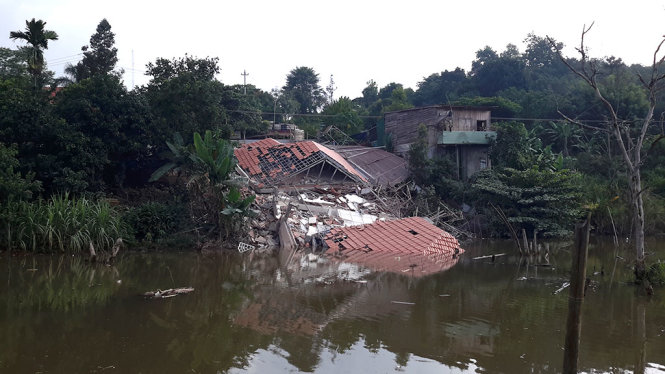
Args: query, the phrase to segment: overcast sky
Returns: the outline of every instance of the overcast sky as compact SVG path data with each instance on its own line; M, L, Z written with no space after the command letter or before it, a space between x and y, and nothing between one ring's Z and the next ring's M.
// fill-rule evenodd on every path
M321 87L327 86L332 73L337 89L334 96L359 97L368 80L374 79L380 87L394 81L415 89L418 82L430 74L460 67L468 71L477 51L487 45L501 52L509 42L524 50L523 41L530 31L540 36L549 35L571 47L578 44L583 24L596 23L586 42L594 56L614 55L629 63L650 64L656 46L665 32L665 0L600 1L592 0L524 1L515 0L403 1L336 0L327 2L312 0L177 1L11 0L0 0L0 46L14 48L19 44L9 39L9 31L24 30L26 19L37 18L47 22L47 29L59 33L59 40L51 43L45 55L50 69L61 75L64 64L80 60L81 46L86 45L100 20L106 17L115 33L120 67L125 69L124 80L127 86L146 84L145 65L159 57L171 58L185 55L220 57L221 74L217 77L225 84L243 83L243 69L248 72L247 81L266 91L284 85L287 73L298 65L311 67L319 74Z

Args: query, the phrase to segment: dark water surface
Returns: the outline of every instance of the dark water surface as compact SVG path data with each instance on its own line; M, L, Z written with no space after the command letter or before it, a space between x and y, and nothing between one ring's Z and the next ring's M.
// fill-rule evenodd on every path
M553 247L548 261L542 256L527 263L512 255L473 261L476 256L514 251L508 242L477 242L465 244L467 251L449 271L421 278L389 273L373 273L352 265L327 265L294 258L289 261L246 254L204 255L193 253L125 253L115 266L89 265L78 258L58 256L0 257L0 373L270 373L279 372L364 373L556 373L561 372L569 289L553 294L569 277L570 254L564 243ZM657 289L652 297L630 284L631 268L627 261L632 253L593 241L587 269L592 282L582 308L580 367L584 372L632 372L665 373L665 288ZM147 300L138 295L147 291L175 287L194 286L195 292L163 300ZM665 243L654 240L649 245L650 260L665 259Z

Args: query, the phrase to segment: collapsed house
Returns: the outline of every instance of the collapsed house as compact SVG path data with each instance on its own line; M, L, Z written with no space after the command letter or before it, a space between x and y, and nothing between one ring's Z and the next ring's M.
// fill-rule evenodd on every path
M261 219L261 226L251 231L253 243L276 243L278 240L265 239L266 226L274 227L278 234L280 251L294 251L304 248L311 252L320 252L335 260L358 264L377 271L385 271L416 276L423 276L448 269L456 263L462 250L454 237L425 219L417 217L402 218L374 190L400 183L408 178L408 169L404 160L383 150L365 147L336 147L332 149L311 140L285 144L269 138L240 146L235 151L239 172L248 178L252 187L264 197L257 197L257 203L263 211L272 210L271 222Z

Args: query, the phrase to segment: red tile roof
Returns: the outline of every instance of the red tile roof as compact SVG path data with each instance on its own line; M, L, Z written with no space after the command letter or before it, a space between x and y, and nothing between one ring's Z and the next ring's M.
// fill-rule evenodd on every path
M327 161L357 180L364 182L368 182L356 169L337 153L313 141L307 141L282 144L271 138L267 138L257 142L243 145L235 150L235 155L238 160L238 165L250 175L264 182L274 182L293 174L303 171L323 160Z
M372 224L359 226L335 228L331 230L324 239L329 248L327 253L347 262L358 263L380 271L389 271L418 276L423 276L448 269L458 261L460 253L464 252L456 238L420 217L411 217L403 219L386 222L378 221Z

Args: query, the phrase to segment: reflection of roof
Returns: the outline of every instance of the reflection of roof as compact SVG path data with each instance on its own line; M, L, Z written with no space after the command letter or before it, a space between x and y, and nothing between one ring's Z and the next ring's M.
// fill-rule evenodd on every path
M361 174L338 153L322 145L312 141L307 141L283 144L270 138L256 142L243 145L235 150L235 155L238 160L238 165L251 176L265 182L276 183L286 178L303 172L317 165L326 162L357 182L367 182L366 178Z
M459 253L463 252L458 242L453 236L437 227L420 217L411 217L399 220L384 222L378 221L372 224L359 226L335 228L324 238L326 243L330 247L328 254L339 255L343 261L360 263L376 270L389 271L419 276L430 274L448 269L457 262Z
M449 131L451 132L443 131L441 135L438 140L439 145L468 144L489 144L491 139L496 139L497 133L493 131Z
M408 166L406 160L396 155L379 148L375 148L358 146L341 146L332 148L341 155L375 185L394 185L402 182L407 179L409 175Z
M234 321L237 325L251 328L263 334L274 334L281 331L303 336L311 336L316 334L323 326L325 322L325 316L321 313L302 306L298 302L292 294L283 292L276 293L272 290L269 292L260 292L256 301L252 303L238 314Z

